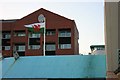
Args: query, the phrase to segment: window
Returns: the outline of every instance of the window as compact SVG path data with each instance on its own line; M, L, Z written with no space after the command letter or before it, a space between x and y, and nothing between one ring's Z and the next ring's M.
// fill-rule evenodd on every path
M25 33L18 33L17 36L25 36Z
M40 33L30 33L29 36L31 38L40 38Z
M56 49L56 48L55 44L46 44L46 51L55 51Z
M14 36L25 36L26 35L25 32L16 32L15 31Z
M3 33L3 39L10 39L11 36L10 33Z
M10 46L5 46L5 50L10 50Z
M69 31L64 31L66 30L62 31L59 31L59 37L71 37L71 32Z
M105 48L101 47L100 50L105 50Z
M101 47L97 47L97 50L103 50L105 49Z
M59 49L70 49L71 48L71 44L59 44Z
M55 30L51 31L46 31L46 35L55 35Z
M23 45L18 45L20 46L16 46L16 50L19 51L25 51L25 46Z
M2 50L10 50L10 46L2 46Z
M29 49L40 49L40 45L31 45L30 44Z

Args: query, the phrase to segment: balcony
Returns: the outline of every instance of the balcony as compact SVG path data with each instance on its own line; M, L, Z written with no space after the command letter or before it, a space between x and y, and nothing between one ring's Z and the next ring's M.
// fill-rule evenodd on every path
M6 51L10 50L11 46L2 46L2 50L6 50Z
M56 33L55 29L47 29L46 32L47 37L48 36L52 36L56 34Z
M41 34L40 36L40 33L29 33L29 38L40 38Z
M59 44L59 49L71 49L71 44Z
M11 37L10 33L2 33L2 39L10 39Z
M40 45L29 45L28 49L30 49L35 50L40 49Z
M61 37L71 37L71 31L69 30L60 30L58 36Z

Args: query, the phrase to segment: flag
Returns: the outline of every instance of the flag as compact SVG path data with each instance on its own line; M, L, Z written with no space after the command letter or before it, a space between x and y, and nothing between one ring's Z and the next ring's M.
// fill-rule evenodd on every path
M36 23L27 25L23 25L27 28L29 28L27 29L31 32L38 33L42 33L43 35L45 27L45 22L41 23Z

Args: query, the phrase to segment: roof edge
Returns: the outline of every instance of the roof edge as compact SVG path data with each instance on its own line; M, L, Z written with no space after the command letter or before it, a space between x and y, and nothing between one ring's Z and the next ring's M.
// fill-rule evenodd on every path
M1 19L0 22L14 22L18 20L20 19L5 19L7 20Z
M37 10L33 12L32 12L29 14L25 16L20 19L19 20L23 19L28 16L40 10L43 10L51 13L61 17L71 21L73 21L73 20L63 16L53 12L43 8L41 8Z

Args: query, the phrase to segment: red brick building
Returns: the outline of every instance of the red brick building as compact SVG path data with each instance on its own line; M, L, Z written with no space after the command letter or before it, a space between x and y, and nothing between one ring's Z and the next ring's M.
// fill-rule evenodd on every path
M23 25L29 24L38 23L38 17L41 13L42 14L45 16L46 20L46 37L45 54L48 55L75 55L79 54L79 45L78 41L79 37L79 33L76 26L75 21L64 17L49 11L42 8L20 19L12 20L1 20L0 23L2 23L2 53L4 57L7 57L12 56L13 52L13 51L17 51L20 56L32 56L43 55L43 35L39 33L32 33L28 31L28 29Z

